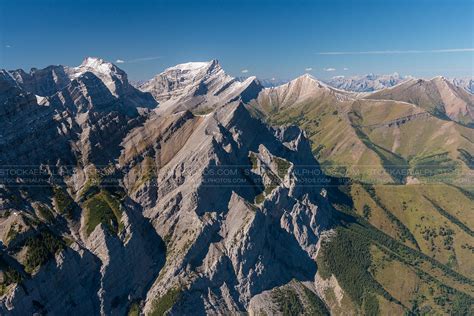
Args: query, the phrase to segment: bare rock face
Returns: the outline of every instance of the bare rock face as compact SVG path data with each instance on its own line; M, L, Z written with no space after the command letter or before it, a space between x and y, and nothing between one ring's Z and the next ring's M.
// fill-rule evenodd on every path
M53 67L43 75L0 72L0 123L8 127L1 130L0 162L4 165L30 165L43 171L28 177L43 179L42 186L26 185L26 175L10 175L11 181L0 186L1 268L8 273L5 291L0 298L0 312L20 315L35 313L124 315L133 305L145 313L163 309L172 314L224 314L249 312L267 308L258 298L276 288L289 286L302 295L305 290L312 291L317 272L315 260L320 237L332 227L332 209L325 193L327 180L313 156L306 135L296 127L273 129L251 116L243 102L261 88L253 79L244 84L227 76L216 62L180 65L167 70L147 86L161 106L153 110L157 102L146 92L141 92L129 85L125 73L104 60L87 58L81 66L73 68L63 67L65 85L53 76L61 71ZM49 83L41 94L53 93L40 98L35 95L44 80ZM206 113L195 113L204 108Z
M38 96L45 97L51 96L67 87L71 82L87 73L93 73L111 93L115 98L127 96L127 101L138 107L149 107L157 105L151 96L142 93L133 87L128 81L127 74L115 65L100 58L92 57L87 57L78 67L70 67L58 65L54 66L50 66L43 69L38 69L34 68L28 73L21 69L11 71L7 72L2 70L3 72L8 73L13 80L24 90ZM93 85L88 86L93 90Z
M2 313L6 313L16 315L22 315L35 313L75 313L96 314L100 307L100 303L98 298L95 294L100 288L100 281L98 272L100 265L97 259L91 253L86 250L77 248L72 248L63 251L45 265L32 279L23 281L22 286L15 287L3 300Z
M81 163L86 165L90 162L105 164L119 153L118 145L127 132L139 123L146 112L157 105L151 95L139 91L129 84L125 73L114 65L97 58L87 58L80 66L73 68L61 66L53 66L40 70L34 70L27 78L23 71L2 72L1 81L2 97L6 98L2 105L2 115L0 119L10 126L0 141L17 149L1 151L9 158L0 155L0 162L5 157L5 162L10 158L18 165L24 155L32 151L39 152L25 158L24 164L41 163L56 164L58 158L65 164L75 164L76 157L81 156ZM26 135L34 136L25 145ZM37 87L48 86L39 92ZM49 155L53 149L57 156ZM58 157L58 152L65 153ZM35 96L38 92L42 97ZM22 128L24 123L28 128ZM70 153L71 146L74 154ZM54 86L51 82L58 83ZM46 147L50 150L43 151ZM50 160L54 156L56 160Z
M256 97L263 88L255 77L250 77L242 82L226 74L216 59L209 62L194 62L176 65L167 69L162 73L147 82L143 83L139 88L145 92L150 92L163 108L171 108L171 111L194 110L198 110L206 112L220 104L241 99L245 102Z
M315 258L316 244L321 233L329 228L331 220L331 208L320 192L324 185L324 176L315 177L322 181L312 186L302 186L306 180L298 166L312 166L316 172L321 170L310 153L308 142L302 132L291 129L294 134L271 130L253 118L241 103L232 103L219 108L205 117L186 116L188 121L193 121L194 131L189 135L184 132L186 124L181 124L182 128L174 129L174 134L186 134L187 141L167 164L159 168L154 180L156 192L143 184L144 190L135 196L136 202L148 205L144 215L151 219L156 229L167 242L167 262L147 296L145 311L153 310L156 298L164 295L171 289L179 289L182 293L182 304L176 305L172 312L185 314L193 311L210 314L225 311L246 311L251 297L263 291L288 282L292 279L313 280L316 272ZM166 147L166 141L162 141L160 148L136 151L146 153L151 161L160 161L160 149ZM130 148L126 142L123 147ZM300 153L304 148L306 155ZM184 119L177 116L176 120Z
M64 88L71 82L64 66L50 66L43 69L38 69L34 68L28 73L21 69L12 71L10 72L20 86L25 90L39 96L49 96Z
M157 276L165 261L164 252L165 248L162 240L150 224L142 216L140 207L129 201L124 204L122 219L124 226L122 233L117 236L111 234L104 225L98 225L90 236L84 236L87 247L99 258L102 264L100 270L100 289L97 293L99 297L101 314L125 314L129 307L129 302L139 300L144 297L151 283Z
M131 106L139 108L152 108L156 106L156 103L150 94L141 92L131 85L128 80L127 74L122 70L113 64L106 61L100 58L87 57L80 66L72 68L65 68L71 80L72 80L82 77L87 73L93 73L96 77L100 79L114 97L124 102L126 106Z
M37 99L34 95L24 90L13 80L11 76L0 76L0 123L3 127L0 133L0 163L3 165L34 165L44 162L48 162L54 165L57 159L69 160L70 156L66 139L60 137L58 130L58 125L53 118L55 114L53 108L37 104ZM54 157L50 155L50 150L55 152Z

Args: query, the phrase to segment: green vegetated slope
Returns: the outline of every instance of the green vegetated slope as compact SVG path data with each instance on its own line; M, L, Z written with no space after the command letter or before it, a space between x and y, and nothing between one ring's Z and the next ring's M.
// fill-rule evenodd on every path
M317 260L320 274L323 279L327 280L334 276L351 302L344 301L336 314L345 314L349 313L373 315L384 314L421 314L425 313L434 314L445 314L466 315L473 312L474 283L472 279L461 274L420 251L392 238L360 217L355 222L336 228L336 235L322 244L322 248Z
M0 238L2 243L8 246L8 250L2 249L0 256L0 297L4 297L18 284L22 284L23 280L32 278L45 266L63 251L67 251L73 240L64 227L64 223L75 218L84 216L83 229L88 237L98 225L103 225L108 232L118 235L124 228L119 192L111 191L96 185L90 185L88 189L80 191L82 201L78 204L64 187L56 186L47 187L38 189L39 194L51 196L52 204L38 202L33 204L33 213L15 213L17 216L11 216L9 211L5 212L3 216L5 228L5 232ZM11 196L21 193L12 191Z
M442 184L429 186L425 185L411 185L407 186L395 185L381 185L369 187L357 184L352 186L352 194L354 202L354 210L375 227L385 232L392 237L436 260L450 268L467 277L472 277L474 273L474 263L472 259L474 252L472 246L474 242L474 220L472 204L472 199L457 188Z
M465 185L465 173L472 173L474 162L474 130L451 121L440 119L411 104L395 101L365 100L339 101L335 98L328 97L323 99L310 99L303 102L281 107L258 103L251 104L250 107L259 109L255 112L273 125L296 124L305 130L313 145L313 152L327 174L338 176L348 176L353 179L371 183L404 183L410 174L409 181L429 182L434 181L450 181L454 184ZM408 118L404 121L393 122L400 118ZM269 100L260 100L264 103Z
M354 204L339 208L344 214L343 224L336 229L337 234L323 243L318 259L319 274L328 281L334 275L346 295L338 304L335 291L328 289L326 300L333 314L440 314L465 315L474 313L474 206L472 176L474 149L474 130L461 124L429 114L426 109L406 102L392 100L344 99L327 96L322 98L307 98L301 102L280 104L276 98L262 97L248 105L256 115L276 126L296 124L305 130L312 143L313 153L329 175L346 177L351 181L344 189Z
M304 315L321 316L330 315L323 301L314 293L304 285L298 281L292 280L291 282L281 287L276 288L271 291L271 299L275 309L271 311L276 314L281 314L286 316L297 315Z
M84 204L86 211L85 222L86 230L86 234L89 235L93 232L97 225L102 224L111 232L116 233L120 232L123 228L123 224L121 222L121 215L120 205L116 197L112 196L107 190L102 190L87 200Z
M467 185L464 181L466 174L471 174L473 169L474 137L474 130L451 121L443 120L429 114L410 104L391 101L377 101L361 100L354 103L352 107L353 123L360 132L366 137L367 141L398 158L401 166L404 162L411 177L422 183L439 182L448 182L459 185ZM402 121L392 123L401 117Z
M272 125L281 125L294 124L299 126L305 130L313 145L313 153L321 164L326 173L337 176L342 176L350 173L357 179L362 180L372 177L373 166L377 166L377 170L381 179L386 182L393 180L383 167L384 162L391 165L397 163L389 161L392 157L383 158L366 145L357 129L353 128L349 115L351 102L339 102L332 97L315 100L311 99L288 106L268 109L268 105L264 106L260 104L250 106L267 109L260 114Z

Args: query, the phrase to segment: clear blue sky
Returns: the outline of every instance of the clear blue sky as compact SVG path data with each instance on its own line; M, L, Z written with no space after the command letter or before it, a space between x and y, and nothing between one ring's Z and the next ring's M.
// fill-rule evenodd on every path
M474 69L474 0L313 0L259 1L231 0L175 1L71 0L0 0L0 69L42 67L52 64L78 65L85 56L98 56L111 61L124 60L119 66L128 72L132 80L147 79L165 68L181 62L219 59L226 71L235 76L242 75L242 70L249 70L245 75L256 75L263 78L292 78L305 72L321 78L339 75L398 72L423 77L438 75L453 76L472 76Z

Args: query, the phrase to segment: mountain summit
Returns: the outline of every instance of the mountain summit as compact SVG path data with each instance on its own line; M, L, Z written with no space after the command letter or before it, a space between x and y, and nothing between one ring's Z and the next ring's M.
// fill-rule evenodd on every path
M432 113L441 117L446 117L452 120L466 125L470 125L474 123L474 96L462 88L456 86L444 77L439 76L429 80L419 79L411 79L396 86L373 93L369 98L374 99L388 99L412 103L425 109Z
M391 87L409 79L411 77L401 77L398 73L394 73L390 75L381 75L369 74L362 76L354 76L350 77L342 76L338 76L334 77L327 81L329 85L342 90L358 92L370 92L380 90L386 88Z
M195 62L180 64L167 69L139 87L142 91L151 93L154 97L164 108L171 107L174 112L189 109L205 111L216 106L219 103L225 103L240 99L244 102L256 97L263 87L261 85L255 77L251 77L242 82L226 74L216 59L208 62Z

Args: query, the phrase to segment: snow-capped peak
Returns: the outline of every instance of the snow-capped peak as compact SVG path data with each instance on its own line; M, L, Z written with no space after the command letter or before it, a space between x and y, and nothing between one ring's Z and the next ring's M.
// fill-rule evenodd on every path
M179 64L169 68L165 69L164 73L171 72L176 72L187 73L192 76L197 74L202 71L205 70L212 68L219 65L218 61L216 60L210 60L212 61L204 62L190 62Z
M370 92L394 86L400 83L410 79L410 77L406 76L401 76L397 72L387 75L379 75L371 73L362 76L342 77L340 76L332 78L326 82L332 87L348 91L363 92Z
M459 87L472 94L474 94L474 78L472 77L467 77L465 78L453 78L449 79L451 83L452 83L456 86Z
M212 62L187 62L189 63L184 63L176 65L172 67L170 67L166 70L175 69L179 69L185 71L200 70L200 69L208 67Z
M211 107L217 104L225 104L231 101L241 98L244 102L251 97L255 97L262 88L256 77L250 77L242 81L236 79L226 74L219 64L217 60L213 60L206 62L189 62L170 67L150 80L139 86L142 91L151 93L155 99L159 102L162 109L168 109L175 111L207 106Z
M127 77L126 73L112 63L108 62L101 58L93 57L88 57L84 59L81 65L71 68L65 68L66 72L71 80L73 80L82 76L87 72L91 72L102 80L103 82L111 92L114 96L119 96L121 87L128 84Z
M117 67L113 64L104 60L105 59L94 57L86 57L80 66L72 68L75 77L77 77L88 71L92 72L96 74L109 76L116 75L121 76L125 74Z
M101 67L99 66L106 63L109 64L111 63L107 63L104 59L96 57L86 57L83 61L81 65L81 66L85 67L96 68Z

